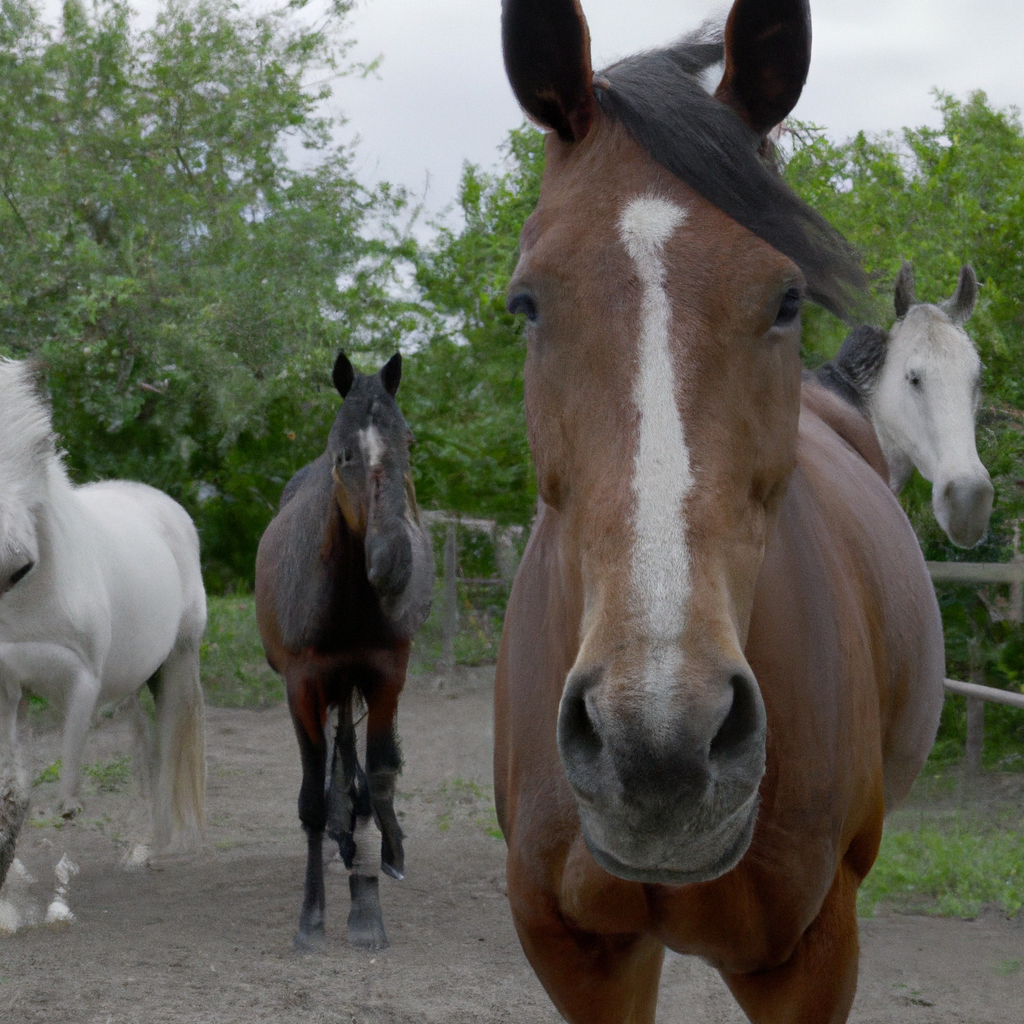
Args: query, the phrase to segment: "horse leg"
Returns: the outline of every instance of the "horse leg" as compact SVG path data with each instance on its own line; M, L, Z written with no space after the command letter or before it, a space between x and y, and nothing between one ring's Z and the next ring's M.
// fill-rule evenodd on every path
M351 694L348 699L340 702L338 706L338 721L333 752L330 784L327 795L327 835L338 843L340 856L350 871L356 850L353 836L355 788L358 766Z
M389 944L384 928L379 898L379 881L377 875L378 856L368 854L373 847L372 807L367 779L358 762L351 699L341 702L333 758L331 784L327 795L328 811L327 834L338 842L340 854L349 872L351 907L348 919L348 937L353 945L374 950L384 948Z
M324 940L324 921L325 895L322 844L326 821L326 742L324 734L324 709L319 698L319 688L315 681L304 680L296 686L289 679L288 690L289 704L299 746L303 775L298 804L299 818L307 837L307 860L303 901L295 943L297 949L306 949L322 944Z
M154 745L151 724L142 704L138 692L127 699L122 706L130 714L133 731L133 769L139 783L140 794L145 800L150 797L154 788L154 768L153 763Z
M9 867L13 861L17 838L28 809L27 787L19 757L17 743L17 709L21 693L20 685L0 679L0 890L3 886Z
M353 808L353 829L354 851L349 874L351 905L348 921L349 941L356 946L373 950L386 948L389 944L384 927L379 895L378 865L380 861L374 826L370 791L366 777L360 769L356 775Z
M81 810L81 805L77 799L80 780L81 759L86 737L99 695L99 683L89 672L78 672L73 681L69 692L63 737L58 810L62 817L69 819L75 817Z
M382 681L371 691L372 699L368 698L366 765L366 774L373 814L382 836L381 851L381 867L387 875L399 880L404 877L404 859L403 834L398 822L393 803L398 776L401 772L403 763L395 720L399 696L404 680L404 671L397 681L391 679Z
M856 990L858 971L859 947L856 911L856 894L860 876L845 860L840 866L818 916L801 938L789 959L777 968L752 974L732 974L722 971L722 977L753 1024L800 1024L811 1021L817 1024L841 1024L847 1020Z
M577 931L569 927L557 912L545 913L541 919L531 914L528 921L513 910L514 922L525 953L556 1008L570 1024L654 1024L664 947L658 940L642 935L601 936Z

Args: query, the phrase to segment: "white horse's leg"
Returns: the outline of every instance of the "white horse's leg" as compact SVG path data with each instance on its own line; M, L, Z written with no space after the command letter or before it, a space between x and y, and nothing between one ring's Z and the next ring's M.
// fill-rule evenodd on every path
M204 701L200 681L199 638L180 638L161 668L156 696L158 761L153 797L153 814L157 848L183 849L200 845L205 825L205 785L206 777L204 715Z
M155 768L154 755L154 745L152 725L143 707L138 692L126 700L123 705L131 717L134 737L133 754L134 771L139 783L140 793L143 798L150 798L155 784L154 773Z
M99 682L89 673L82 671L75 676L68 697L62 749L62 760L59 791L59 813L66 818L73 818L82 810L77 798L82 757L86 737L99 695Z
M9 868L13 860L17 837L28 809L27 785L23 775L17 743L17 709L21 694L21 687L11 681L0 678L0 887L2 887Z

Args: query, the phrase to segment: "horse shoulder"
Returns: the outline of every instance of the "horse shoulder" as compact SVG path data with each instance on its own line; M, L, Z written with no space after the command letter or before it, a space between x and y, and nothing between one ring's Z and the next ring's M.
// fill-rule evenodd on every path
M889 469L879 444L872 424L863 413L813 376L804 376L801 398L802 409L809 410L822 420L888 483Z
M338 623L340 607L353 584L347 568L351 553L341 514L334 499L328 459L322 456L296 474L297 486L265 531L258 549L256 568L256 597L258 621L265 641L285 651L295 652L320 642Z

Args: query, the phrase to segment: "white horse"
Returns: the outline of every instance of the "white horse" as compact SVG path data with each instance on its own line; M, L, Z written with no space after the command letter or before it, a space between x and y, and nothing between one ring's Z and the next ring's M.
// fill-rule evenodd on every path
M17 757L16 713L23 686L66 706L60 785L61 814L71 817L80 809L77 800L82 750L93 712L100 705L134 699L147 681L156 699L157 723L149 786L155 846L159 849L182 849L200 840L204 824L205 762L204 713L198 653L206 619L206 599L200 569L198 536L189 515L165 493L141 484L116 480L73 487L55 445L48 406L38 390L31 365L0 358L0 885L13 856L15 838L27 808L27 787Z
M953 297L938 304L916 303L913 268L905 261L897 277L894 298L897 320L889 332L869 326L859 327L848 336L836 357L816 372L819 381L858 407L871 421L889 468L890 489L898 495L916 467L933 486L932 503L936 519L951 541L961 547L973 547L984 537L992 510L994 491L990 476L978 457L975 439L975 418L981 397L981 363L975 347L963 327L973 312L977 297L977 280L970 265L963 265Z

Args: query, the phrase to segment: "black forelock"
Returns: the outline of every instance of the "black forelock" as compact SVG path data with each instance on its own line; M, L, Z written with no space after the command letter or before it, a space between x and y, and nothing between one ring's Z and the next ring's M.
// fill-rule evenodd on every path
M733 110L713 97L703 87L699 75L724 58L721 38L710 38L706 28L666 48L637 54L615 63L595 77L594 93L602 111L625 126L640 145L658 162L739 223L794 261L806 277L808 297L845 320L853 319L864 298L867 282L856 251L847 240L788 187L770 161L760 153L761 139L745 125Z

